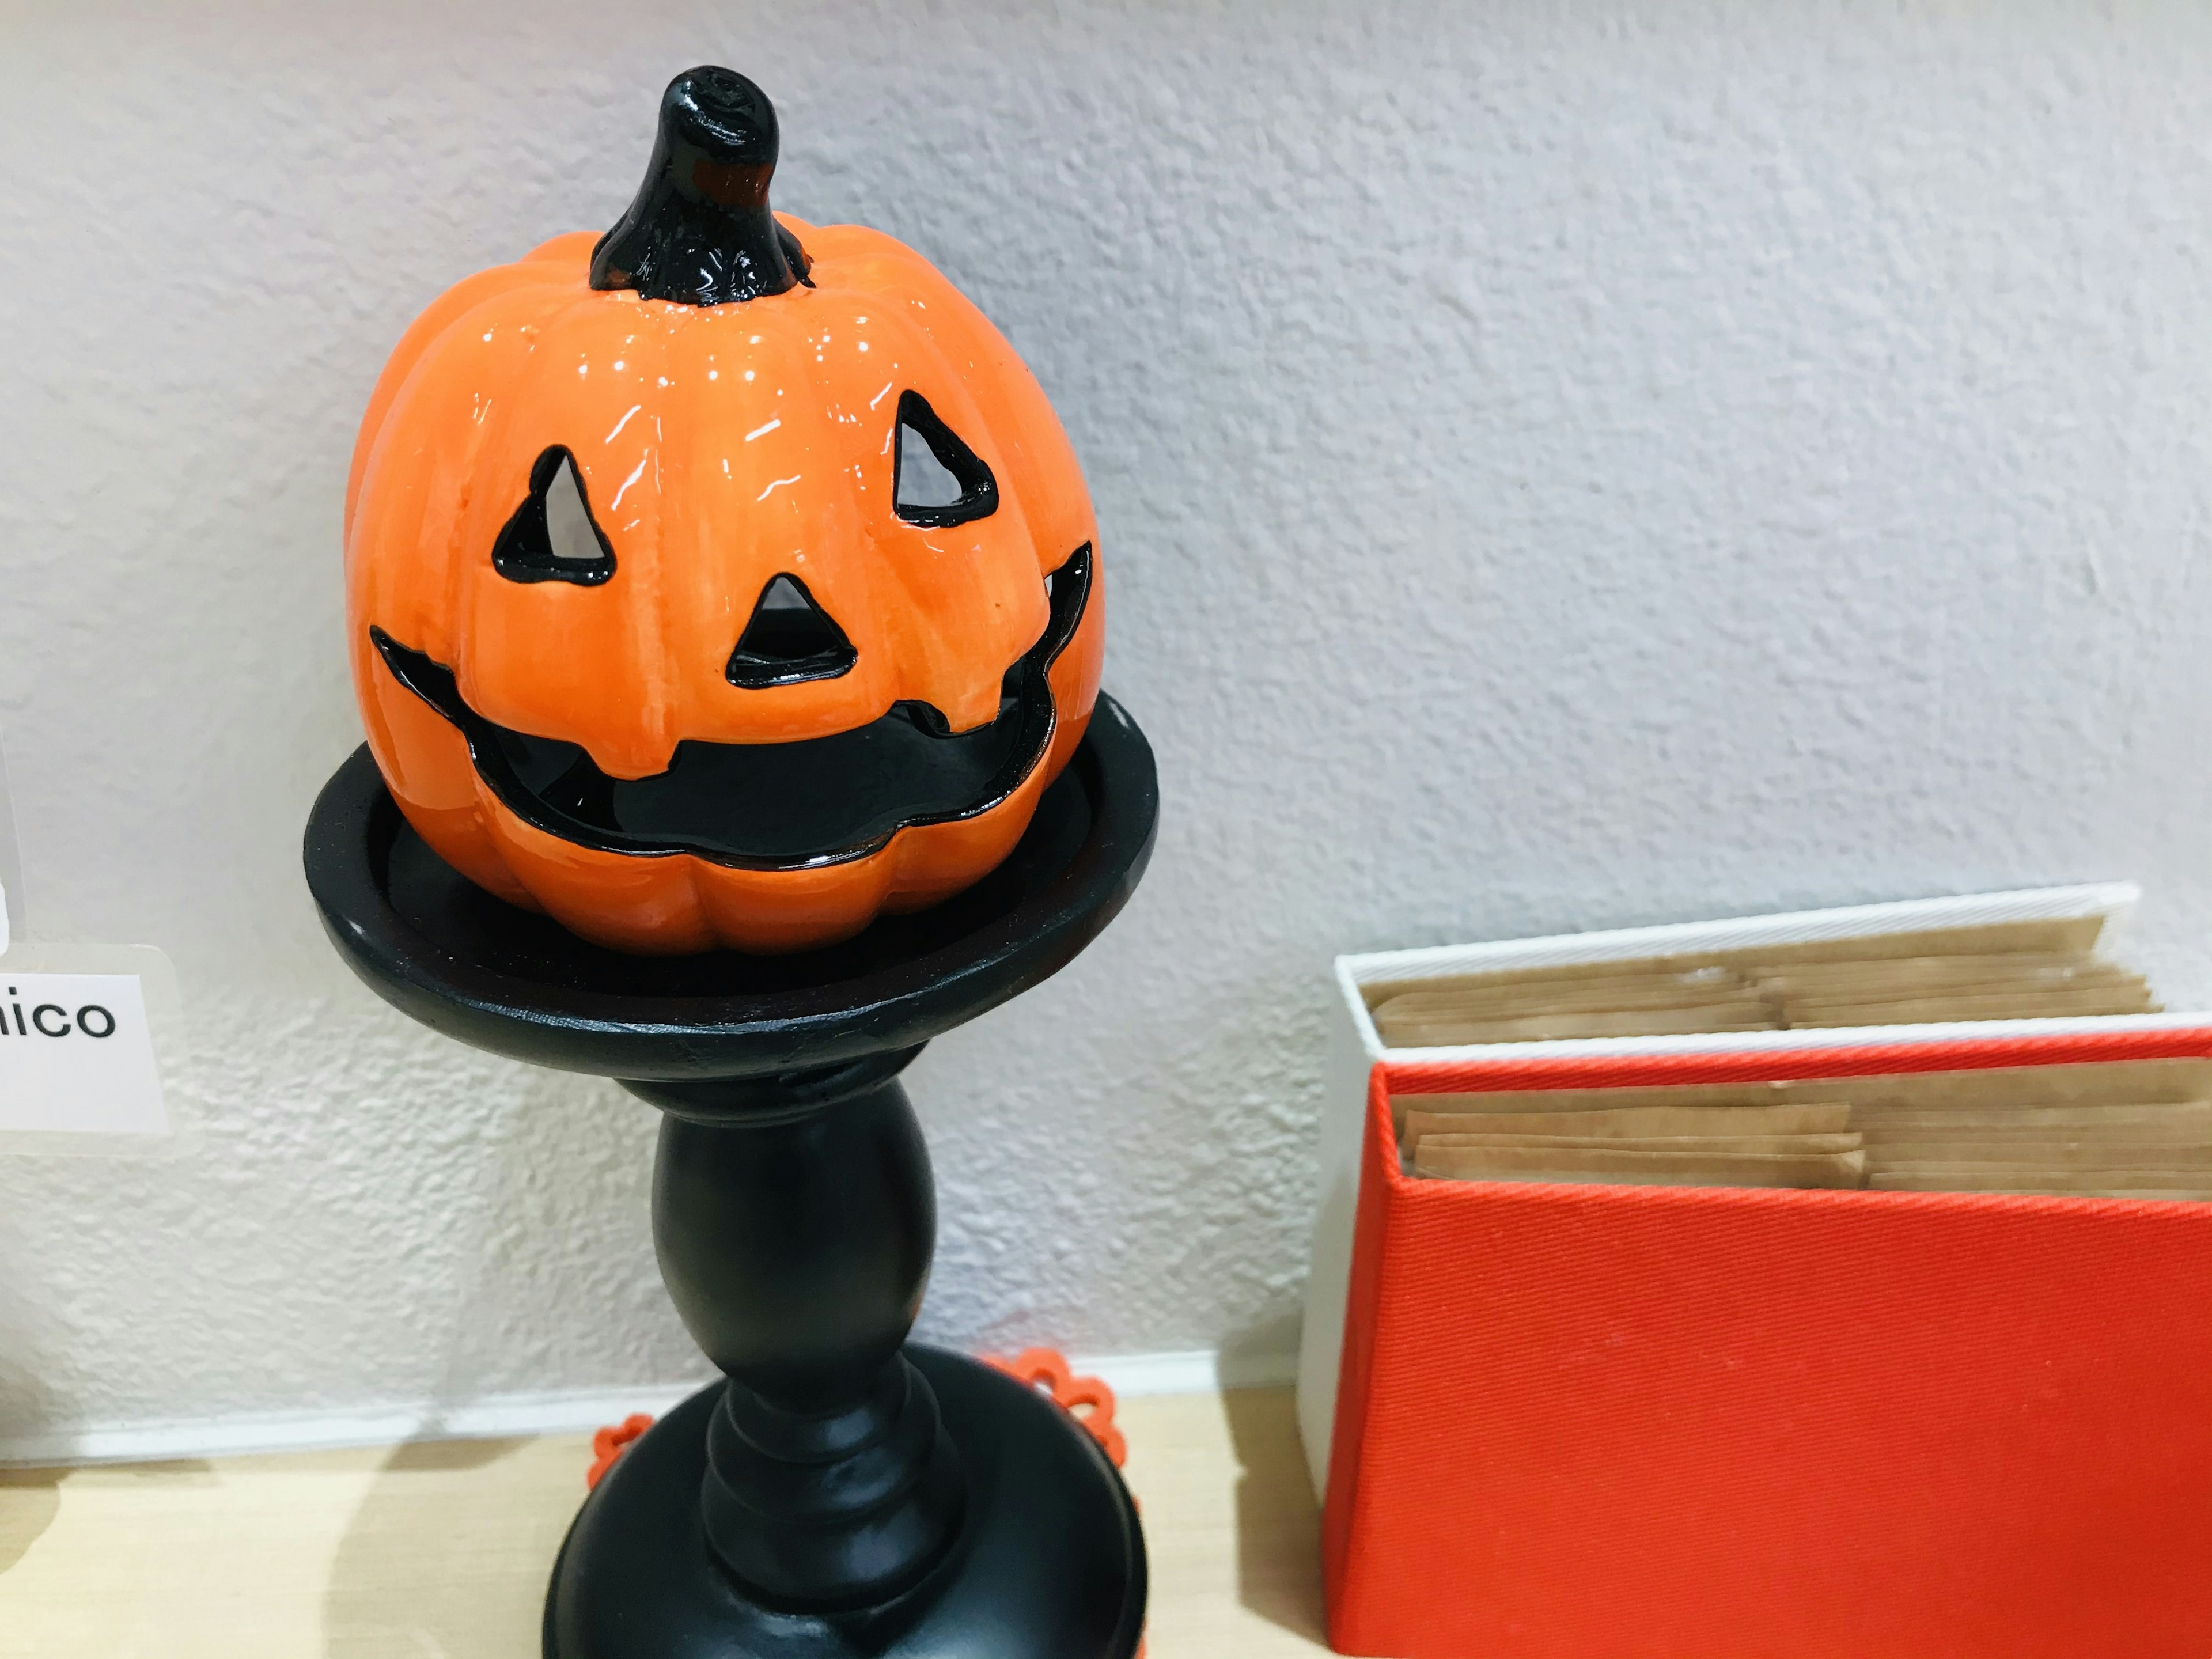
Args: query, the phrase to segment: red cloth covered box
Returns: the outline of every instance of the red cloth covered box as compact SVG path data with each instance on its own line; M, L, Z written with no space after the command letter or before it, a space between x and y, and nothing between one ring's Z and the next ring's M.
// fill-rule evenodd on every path
M2212 1055L2212 1016L2172 1016L1774 1035L1734 1046L1532 1044L1381 1059L1370 1069L1326 1468L1324 1551L1330 1641L1340 1651L1398 1659L2005 1659L2011 1656L2201 1659L2212 1653L2212 1205L2063 1197L1535 1184L1414 1179L1401 1170L1391 1095L1786 1080Z

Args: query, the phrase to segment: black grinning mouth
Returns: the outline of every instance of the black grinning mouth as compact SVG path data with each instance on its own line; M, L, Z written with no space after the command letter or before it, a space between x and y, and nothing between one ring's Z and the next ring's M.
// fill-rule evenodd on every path
M688 854L732 867L770 870L810 867L854 860L881 849L899 830L975 817L1005 801L1031 772L1048 748L1058 719L1047 675L1082 621L1091 590L1092 549L1086 542L1049 579L1051 615L1043 636L1005 673L997 718L969 732L951 733L942 713L923 702L903 701L869 724L821 738L752 745L688 739L678 743L667 770L635 781L608 777L579 744L516 732L480 715L461 697L453 670L372 626L370 638L394 677L462 732L478 775L516 817L569 843L643 857Z

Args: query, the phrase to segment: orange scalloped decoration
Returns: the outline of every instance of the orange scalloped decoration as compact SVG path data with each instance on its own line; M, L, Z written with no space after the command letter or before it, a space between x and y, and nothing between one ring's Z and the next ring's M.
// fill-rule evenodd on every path
M656 1419L650 1415L640 1413L629 1416L618 1425L603 1427L595 1431L592 1440L594 1460L586 1476L587 1492L596 1486L629 1445L652 1427Z
M1115 1397L1109 1387L1095 1376L1073 1376L1064 1356L1050 1348L1034 1347L1024 1350L1010 1360L997 1355L981 1355L981 1362L1010 1376L1028 1387L1045 1392L1092 1435L1117 1469L1126 1463L1126 1440L1115 1424Z

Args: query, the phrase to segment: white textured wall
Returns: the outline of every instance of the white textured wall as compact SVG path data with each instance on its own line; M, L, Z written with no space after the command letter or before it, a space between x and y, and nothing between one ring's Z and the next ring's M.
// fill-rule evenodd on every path
M314 788L357 739L341 654L338 505L353 425L383 354L414 310L449 282L559 230L608 224L637 182L661 82L695 60L728 61L770 88L786 123L781 205L883 226L932 255L1003 325L1058 402L1097 496L1112 598L1108 681L1153 737L1168 805L1153 873L1127 915L1077 968L929 1053L911 1075L939 1162L944 1225L927 1328L963 1344L1049 1338L1082 1352L1287 1345L1301 1271L1325 960L1334 951L2132 873L2148 887L2142 954L2182 998L2212 993L2212 9L2175 4L1517 3L1301 12L1287 5L443 4L365 15L213 3L130 21L82 3L8 8L0 49L0 688L35 933L167 946L192 1010L193 1049L171 1080L204 1140L171 1163L0 1160L0 1429L669 1378L698 1363L659 1293L644 1216L652 1115L608 1085L486 1060L416 1031L350 981L319 938L296 865Z

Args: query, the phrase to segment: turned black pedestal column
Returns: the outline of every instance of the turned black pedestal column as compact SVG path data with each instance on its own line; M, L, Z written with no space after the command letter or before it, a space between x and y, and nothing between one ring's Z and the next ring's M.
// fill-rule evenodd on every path
M799 957L641 958L599 950L475 888L435 858L406 825L364 749L341 768L316 804L307 840L307 877L331 936L355 969L391 1002L459 1041L525 1060L615 1078L665 1113L653 1188L654 1234L665 1280L686 1326L728 1379L680 1405L625 1452L581 1509L555 1569L544 1626L547 1659L842 1659L865 1654L994 1659L1128 1659L1141 1633L1146 1573L1141 1530L1121 1480L1087 1433L1050 1401L972 1359L906 1342L927 1282L936 1221L927 1148L898 1074L930 1038L992 1008L1063 967L1119 911L1143 872L1158 812L1152 756L1134 723L1103 696L1087 738L1009 860L975 889L925 914L883 920L849 944Z
M866 1065L775 1087L767 1103L744 1085L629 1085L666 1111L655 1173L654 1226L664 1278L687 1328L730 1380L708 1427L701 1516L708 1547L732 1575L765 1601L788 1607L832 1607L885 1600L913 1584L947 1549L964 1513L964 1480L933 1389L901 1352L926 1285L935 1224L929 1168L919 1125L900 1085Z

